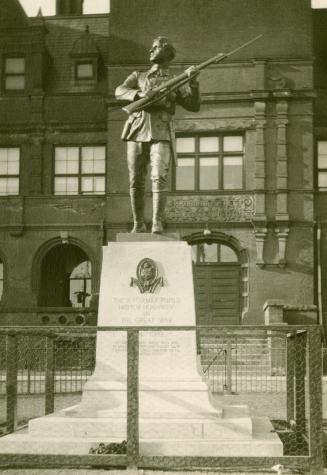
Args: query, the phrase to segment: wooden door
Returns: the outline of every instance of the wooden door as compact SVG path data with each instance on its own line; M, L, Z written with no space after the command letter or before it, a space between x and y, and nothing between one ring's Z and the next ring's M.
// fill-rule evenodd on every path
M197 317L197 323L205 325L236 325L240 323L240 267L236 253L230 248L226 253L226 247L218 243L210 245L218 248L210 250L211 254L208 260L208 255L203 258L203 247L196 250L196 256L194 264L194 278L195 294ZM229 262L224 262L228 256Z

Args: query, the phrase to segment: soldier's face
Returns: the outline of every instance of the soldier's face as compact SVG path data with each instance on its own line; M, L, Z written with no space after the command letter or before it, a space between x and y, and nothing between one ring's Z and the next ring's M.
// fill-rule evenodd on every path
M154 40L154 41L150 50L150 60L151 62L159 64L164 62L167 61L167 57L165 49L165 46L161 44L160 40Z

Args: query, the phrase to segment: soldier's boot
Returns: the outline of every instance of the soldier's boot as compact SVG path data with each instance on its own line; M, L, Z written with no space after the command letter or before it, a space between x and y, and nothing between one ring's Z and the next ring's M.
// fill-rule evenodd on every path
M163 230L163 219L167 198L167 192L165 191L162 191L158 192L153 192L153 210L152 229L152 233L157 234L162 234Z
M144 190L130 190L130 198L134 224L131 233L142 233L146 232L146 227L144 221Z

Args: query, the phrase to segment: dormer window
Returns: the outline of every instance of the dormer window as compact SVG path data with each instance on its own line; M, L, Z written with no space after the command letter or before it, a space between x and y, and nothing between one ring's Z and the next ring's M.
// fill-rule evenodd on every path
M98 78L99 59L100 57L99 51L94 36L89 31L89 27L86 26L85 32L76 40L71 51L71 57L73 60L73 72L74 70L73 78L76 85L93 85L97 82Z
M4 89L7 91L23 91L25 88L25 58L21 57L7 57L4 61Z

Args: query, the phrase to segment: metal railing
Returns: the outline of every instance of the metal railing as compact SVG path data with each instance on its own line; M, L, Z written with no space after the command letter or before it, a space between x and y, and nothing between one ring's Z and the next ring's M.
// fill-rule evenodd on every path
M285 374L286 360L286 340L284 335L273 334L268 338L266 333L261 334L239 335L231 332L227 337L219 335L213 336L203 335L199 336L199 344L202 367L212 393L259 393L268 392L273 393L286 392L286 378ZM76 393L81 392L85 383L93 371L95 363L96 335L91 335L89 330L85 329L77 333L70 330L63 334L55 332L54 343L54 393ZM31 334L17 336L17 394L43 394L45 390L45 360L47 339ZM6 348L5 335L0 335L0 396L6 394ZM327 356L323 350L323 362Z
M226 392L231 394L242 393L278 393L286 391L286 334L271 333L245 334L240 335L234 332L224 336L218 335L213 337L205 336L200 338L201 360L208 383L212 392L217 393Z
M35 394L18 394L18 385L23 365L31 351L29 343L34 342L33 351L36 356L33 360L34 369L41 375L44 388L44 414L50 414L57 406L57 398L62 396L56 391L58 370L67 372L68 359L74 358L75 366L80 364L86 341L91 353L86 360L82 359L86 370L89 374L94 366L94 339L97 332L127 331L127 455L48 455L0 454L0 465L35 464L41 467L43 463L58 465L101 466L123 466L144 468L179 469L222 467L270 468L277 464L318 473L322 468L321 336L319 327L246 327L239 327L142 327L54 328L45 330L38 328L0 329L0 338L6 350L0 354L0 367L5 373L6 394L4 398L6 403L3 425L6 433L15 431L19 420L19 399L41 397ZM231 404L246 404L250 406L252 416L264 415L269 417L284 446L284 455L280 457L239 457L143 456L139 449L138 398L139 335L150 330L160 332L175 331L197 331L203 350L201 356L205 376L214 369L222 381L221 390L214 393L218 403ZM255 387L252 396L246 389L240 391L236 376L243 370L253 389L253 380L258 382L258 361L249 357L261 349L265 366L270 367L271 377L283 378L283 390L273 393L264 391L265 386ZM261 342L254 341L259 331ZM244 359L238 359L241 353Z

